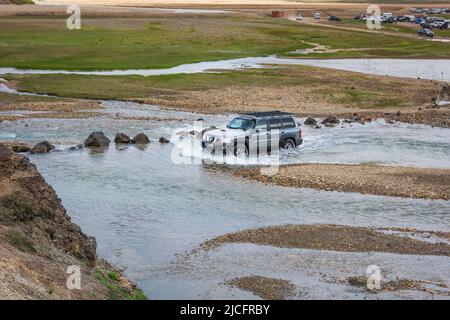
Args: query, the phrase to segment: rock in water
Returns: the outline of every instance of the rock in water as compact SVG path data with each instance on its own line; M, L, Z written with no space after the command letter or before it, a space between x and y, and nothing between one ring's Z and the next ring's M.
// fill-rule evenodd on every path
M32 148L30 152L33 154L40 153L47 153L56 148L47 141L44 141L37 144Z
M316 126L317 122L314 118L310 117L309 117L304 121L304 125L312 126Z
M132 140L131 138L131 143L136 144L146 144L150 143L148 136L143 133L138 133Z
M328 127L333 127L338 124L340 123L340 121L337 117L333 116L328 116L330 117L325 118L321 123Z
M160 143L169 143L170 141L164 137L160 137L159 140Z
M67 149L70 151L74 151L82 149L84 146L81 144L77 144L79 145L72 146Z
M105 136L103 132L99 131L90 134L88 138L85 140L84 145L86 147L108 147L110 142L110 140Z
M118 133L115 138L114 141L116 144L129 144L131 141L129 136L123 133Z

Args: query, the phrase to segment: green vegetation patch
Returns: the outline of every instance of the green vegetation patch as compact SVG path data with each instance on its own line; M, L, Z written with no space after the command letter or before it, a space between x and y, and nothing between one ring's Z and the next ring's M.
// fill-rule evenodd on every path
M296 49L312 47L304 41L317 43L334 48L348 49L355 48L370 48L370 50L326 54L316 53L307 57L407 57L450 58L450 44L379 34L300 24L284 19L277 19L261 16L220 17L202 16L178 16L176 17L132 18L107 18L83 17L81 30L67 30L65 17L0 17L0 66L7 67L42 69L88 70L130 69L149 68L166 68L188 63L255 56L265 56L275 54L288 55Z
M352 107L377 108L387 106L394 102L392 106L399 107L414 105L423 102L424 97L432 96L436 88L429 81L419 84L413 80L407 83L400 79L373 76L349 72L332 70L307 66L282 66L284 67L261 69L248 69L240 71L225 71L221 73L205 73L152 76L145 77L139 76L96 76L74 75L26 75L8 76L13 80L25 91L44 93L65 97L100 99L144 99L150 97L157 97L169 101L183 98L184 92L195 91L206 91L212 89L221 89L233 87L259 87L269 89L284 88L290 86L299 86L311 89L310 96L318 101L326 101ZM407 89L415 85L418 89Z
M23 221L29 220L33 218L33 207L28 203L22 200L20 194L16 193L14 194L5 196L0 199L0 205L5 211L5 213L7 209L8 211L13 218Z
M29 4L33 4L35 3L31 0L10 0L11 3L14 4L18 5Z
M12 230L6 233L6 238L9 243L20 251L32 253L36 252L36 250L33 245L33 243L21 232L16 230Z
M12 103L36 102L48 102L61 100L61 99L50 97L43 97L28 95L22 95L6 93L0 92L0 106Z
M257 24L244 25L229 20L225 17L210 18L206 17L146 18L114 18L108 19L83 17L81 30L67 30L65 17L57 18L35 17L0 18L0 65L22 68L47 69L88 70L147 68L166 68L185 63L264 55L286 52L295 48L305 46L292 40L290 35L283 36L267 34L264 28Z
M97 279L108 291L107 298L111 300L147 300L147 298L143 292L138 288L134 288L130 291L126 288L119 282L120 276L117 272L105 270L99 268L95 270L95 275Z

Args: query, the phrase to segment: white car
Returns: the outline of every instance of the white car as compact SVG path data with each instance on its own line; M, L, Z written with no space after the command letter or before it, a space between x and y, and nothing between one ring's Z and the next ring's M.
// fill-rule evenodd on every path
M299 21L303 21L303 15L302 14L298 14L296 17L296 20Z
M320 14L318 11L316 14L315 12L314 18L316 19L320 19Z

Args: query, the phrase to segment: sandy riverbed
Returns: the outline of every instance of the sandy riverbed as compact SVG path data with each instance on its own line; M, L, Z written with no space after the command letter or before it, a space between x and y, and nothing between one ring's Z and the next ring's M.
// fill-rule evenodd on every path
M382 166L362 164L358 165L340 164L297 164L281 166L277 174L273 176L266 176L261 174L259 169L243 169L236 172L237 176L268 183L291 187L308 188L323 190L334 190L344 192L356 192L366 194L393 196L411 198L440 199L450 200L450 169L440 169Z

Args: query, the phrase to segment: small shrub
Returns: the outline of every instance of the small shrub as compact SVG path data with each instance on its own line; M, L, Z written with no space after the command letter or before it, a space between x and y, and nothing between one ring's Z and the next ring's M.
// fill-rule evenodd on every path
M114 281L118 281L119 277L119 276L116 272L110 271L109 271L107 275L108 275L108 278Z
M8 232L6 236L9 243L16 248L21 251L26 252L36 252L32 242L31 241L27 239L27 237L20 232L15 230L13 231Z
M27 203L20 203L19 206L19 210L24 214L27 216L28 216L32 215L33 211L32 210L32 206Z
M118 282L119 276L116 272L103 270L98 268L96 271L96 277L99 281L108 291L107 298L111 300L148 300L144 293L140 289L136 288L132 289L131 292Z

